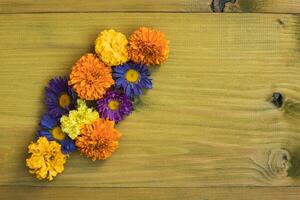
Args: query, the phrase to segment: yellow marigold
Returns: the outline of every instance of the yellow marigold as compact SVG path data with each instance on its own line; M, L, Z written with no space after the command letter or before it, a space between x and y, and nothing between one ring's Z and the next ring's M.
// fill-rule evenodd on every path
M112 153L117 149L118 145L118 141L122 135L114 128L115 122L100 118L89 125L84 125L81 130L81 134L76 139L75 144L84 156L90 157L94 161L97 159L104 160L111 156Z
M70 76L69 85L72 85L73 88L77 93L81 99L90 100L96 100L103 97L105 93L114 83L112 76L112 72L111 67L107 66L98 59L95 55L91 54L86 54L79 59L75 64L72 69Z
M126 36L121 33L111 29L109 30L105 30L100 33L97 38L95 42L95 51L98 55L101 60L106 64L110 66L114 66L119 65L129 60L128 51L128 41L126 37Z
M71 139L75 139L80 133L80 130L83 125L92 123L94 121L99 118L99 116L98 112L93 110L93 109L87 107L86 103L82 100L78 99L77 102L77 110L74 110L70 111L68 116L62 116L60 120L61 124L61 127L62 131L66 133Z
M29 171L31 174L35 174L38 179L47 179L50 181L52 181L54 177L58 174L63 172L64 170L64 165L67 159L67 155L63 154L61 151L61 145L54 141L49 141L44 137L40 137L35 143L31 143L28 147L28 153L32 154L31 155L30 158L26 158L26 166L29 167Z
M153 29L142 27L134 32L130 37L129 40L129 55L131 59L131 60L137 63L143 63L147 65L156 65L160 64L168 58L169 51L168 40L166 40L164 33Z

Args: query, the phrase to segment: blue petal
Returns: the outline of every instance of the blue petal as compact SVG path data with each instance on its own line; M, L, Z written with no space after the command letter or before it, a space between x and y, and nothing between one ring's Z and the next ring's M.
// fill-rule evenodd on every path
M121 65L116 67L115 68L114 66L113 71L119 73L124 74L124 72L129 68L125 65Z
M145 79L147 78L143 79L142 78L141 83L142 87L147 89L151 89L152 87L152 83L151 79Z
M53 141L54 139L51 134L50 131L41 130L39 131L38 132L36 135L37 138L42 137L46 137L49 141Z
M76 148L75 143L71 139L67 137L66 139L60 142L61 146L61 149L64 154L69 154L76 150Z
M77 97L76 94L68 84L68 78L66 77L55 77L49 81L49 83L45 90L46 94L45 100L44 101L46 105L48 110L48 114L56 118L56 117L60 117L65 114L66 114L71 110L75 108L76 100ZM66 93L70 96L71 100L70 105L64 108L60 107L59 102L59 98L62 93Z
M129 83L126 87L125 89L124 87L126 95L129 97L133 97L133 95L131 91L131 86Z
M124 79L120 78L119 78L115 81L115 85L118 87L120 87L124 81Z
M124 73L113 73L113 77L116 78L120 78L124 76Z
M142 87L139 85L136 86L137 90L137 94L136 92L135 96L138 96L142 94Z
M59 122L58 119L52 117L47 113L45 114L44 115L41 120L40 123L41 128L47 129L49 130L56 126L56 124L57 126Z
M134 86L131 88L133 88L133 92L135 96L138 96L139 94L138 87Z

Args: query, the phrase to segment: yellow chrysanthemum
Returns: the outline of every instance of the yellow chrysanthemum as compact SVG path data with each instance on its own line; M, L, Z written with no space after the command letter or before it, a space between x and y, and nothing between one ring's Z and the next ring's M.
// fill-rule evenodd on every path
M68 134L68 135L71 139L75 139L80 133L81 126L86 124L90 124L94 121L99 118L99 116L98 112L93 110L93 109L87 107L85 101L79 99L77 102L78 106L77 110L74 110L70 111L68 116L62 116L60 120L61 124L62 131Z
M103 62L109 66L114 66L119 65L129 60L128 51L128 41L125 35L121 33L111 29L109 30L105 30L100 33L97 38L95 42L95 51Z
M67 157L67 155L63 154L61 151L61 145L54 141L49 141L44 137L40 137L35 143L31 143L28 147L28 153L32 153L31 154L30 158L26 159L26 166L30 168L29 172L33 174L35 174L38 179L47 179L50 181L52 181L54 177L58 174L63 172L64 170L64 165L66 161Z

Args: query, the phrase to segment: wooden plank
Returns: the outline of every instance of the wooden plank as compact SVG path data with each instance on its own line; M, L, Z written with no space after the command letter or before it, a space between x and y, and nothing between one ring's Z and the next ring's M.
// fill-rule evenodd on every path
M163 0L165 1L157 0L148 1L125 0L104 1L92 0L66 0L62 1L58 0L45 0L41 1L23 0L0 0L0 13L18 13L63 12L212 12L212 10L219 12L223 10L226 12L249 12L260 13L258 12L267 13L300 13L300 3L296 0L241 0Z
M218 3L219 3L219 7L217 3L217 11L222 11L219 9L224 8L223 12L234 12L255 13L299 13L300 11L300 5L299 1L295 0L283 0L285 1L279 0L213 0ZM224 2L229 2L227 3L224 4ZM230 3L233 2L235 3ZM222 4L223 1L223 5ZM221 8L220 7L221 4Z
M285 185L296 186L300 185L299 174L299 154L300 142L299 105L300 97L299 16L290 15L236 14L217 15L205 14L131 14L117 13L93 14L32 14L0 15L0 97L0 185L11 185L109 187L189 187L212 186L256 186ZM99 31L108 28L114 28L128 35L139 26L149 26L162 30L170 40L171 55L168 61L153 72L154 89L143 95L133 114L117 126L123 135L119 150L111 158L104 162L93 162L76 154L71 154L64 174L57 177L54 182L48 183L35 180L26 170L24 163L26 156L26 148L38 129L38 121L43 112L43 88L51 77L69 73L71 65L82 55L92 50L92 44ZM274 91L280 91L285 96L285 103L282 109L276 108L269 100Z
M28 0L0 0L0 13L20 13L43 12L178 12L201 11L207 12L211 11L210 6L212 0L200 0L202 1L194 0L163 0L165 1L157 0L147 1L125 0L102 1L96 0L66 0L62 1L58 0L32 1Z
M220 187L212 188L138 188L87 188L65 187L6 187L2 186L0 189L1 199L20 199L25 200L40 199L47 200L58 199L87 200L101 197L101 199L110 200L117 200L121 199L126 200L138 200L142 199L149 200L155 200L159 199L168 200L176 199L195 200L222 200L226 199L235 200L251 200L255 199L264 200L270 200L268 199L277 200L283 199L290 200L299 200L300 191L298 187L240 187L218 188Z

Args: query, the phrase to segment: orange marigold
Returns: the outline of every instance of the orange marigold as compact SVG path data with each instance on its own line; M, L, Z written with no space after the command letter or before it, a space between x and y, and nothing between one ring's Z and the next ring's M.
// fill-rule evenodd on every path
M112 121L107 120L105 119L99 118L91 124L84 125L81 129L81 133L76 139L75 143L76 145L83 155L92 158L93 161L98 160L96 159L104 160L111 156L112 153L117 149L118 145L118 140L120 139L121 135L114 126L116 124Z
M137 30L130 36L129 41L129 55L132 61L139 63L143 63L147 65L156 65L160 64L168 58L169 51L169 47L168 45L169 41L165 39L165 36L163 32L149 28L141 27L141 28Z
M112 76L112 72L111 67L107 66L96 57L96 55L90 53L81 57L75 64L72 69L70 76L69 85L72 85L73 88L77 93L81 99L90 100L96 100L103 97L105 93L114 83Z

